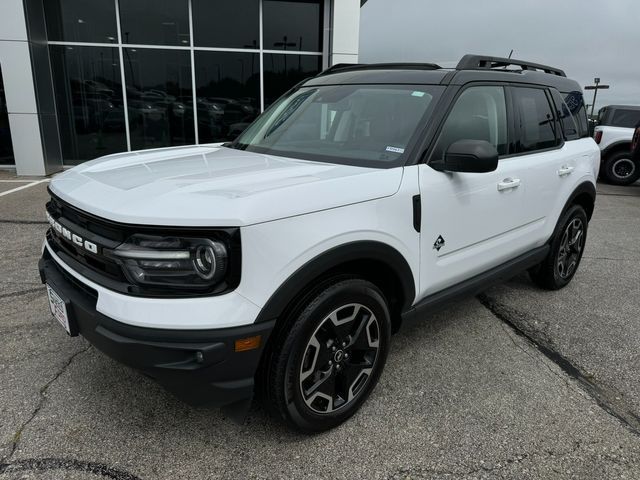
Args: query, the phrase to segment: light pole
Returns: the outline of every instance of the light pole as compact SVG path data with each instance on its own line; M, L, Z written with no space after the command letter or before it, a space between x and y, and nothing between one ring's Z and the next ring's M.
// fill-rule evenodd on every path
M597 93L599 89L608 89L611 87L608 85L600 85L600 79L601 78L598 77L594 78L594 85L585 86L585 90L594 90L594 93L593 102L591 106L591 112L590 117L593 118L593 116L597 95Z

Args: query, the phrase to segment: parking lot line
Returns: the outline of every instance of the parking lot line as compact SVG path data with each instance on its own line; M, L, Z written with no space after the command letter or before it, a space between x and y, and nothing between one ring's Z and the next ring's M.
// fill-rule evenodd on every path
M35 180L27 180L9 179L0 179L0 183L30 183L34 181Z
M45 179L37 181L30 183L26 184L28 185L23 185L7 191L0 193L0 197L3 196L22 190L45 182L49 182L49 179Z

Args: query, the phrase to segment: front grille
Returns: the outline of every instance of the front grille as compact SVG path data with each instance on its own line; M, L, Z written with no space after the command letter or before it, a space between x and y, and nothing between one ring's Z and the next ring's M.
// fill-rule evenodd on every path
M113 249L123 241L126 233L115 228L111 225L102 222L98 219L65 204L55 197L47 205L47 211L51 217L72 232L79 235L84 239L89 240L98 246L98 250L95 254L76 244L70 239L51 229L47 232L47 240L52 249L57 255L81 265L98 276L97 283L113 282L126 283L126 279L120 266L113 260L102 254L104 248Z
M125 282L126 280L120 266L109 258L102 255L94 255L84 250L58 235L53 232L50 228L46 235L49 245L56 255L62 258L68 263L70 258L75 262L106 278L115 281Z
M65 269L60 266L54 261L52 265L55 265L56 270L66 281L70 283L76 288L80 290L86 294L90 298L93 303L94 309L98 298L98 292L84 283L78 280L72 275L68 273ZM46 259L52 259L52 258L48 251L45 249L43 256Z
M211 228L137 225L120 223L97 217L81 210L65 202L50 192L52 200L46 204L47 212L59 225L58 229L50 228L46 237L51 250L70 268L97 284L115 291L135 296L154 297L187 297L220 295L236 288L240 282L241 263L240 230L236 227ZM111 251L135 234L170 235L203 238L214 238L226 243L229 254L229 260L226 278L210 291L180 290L171 290L138 285L130 282L119 263L103 253L104 249ZM96 253L73 241L72 233L98 247ZM61 227L68 230L65 237Z

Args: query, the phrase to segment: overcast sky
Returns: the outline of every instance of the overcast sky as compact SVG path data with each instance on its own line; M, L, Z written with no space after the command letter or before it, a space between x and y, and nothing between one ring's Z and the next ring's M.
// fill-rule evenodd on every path
M611 84L611 90L599 90L596 107L615 103L640 105L640 0L634 0L434 0L370 0L362 7L360 29L360 61L365 63L402 61L433 62L452 68L466 52L506 57L513 48L513 58L551 65L565 70L568 76L575 79L583 86L593 83L593 77L600 76L602 83ZM586 103L591 103L593 92L586 92Z

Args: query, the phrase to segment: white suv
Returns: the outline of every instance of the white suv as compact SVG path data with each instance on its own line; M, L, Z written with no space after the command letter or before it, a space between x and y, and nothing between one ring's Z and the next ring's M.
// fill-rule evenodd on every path
M598 116L598 123L594 132L595 141L599 145L601 152L602 166L600 174L608 183L619 185L629 185L637 181L640 177L640 161L632 158L631 145L635 127L640 126L640 106L609 105L600 109Z
M103 352L152 376L179 397L191 403L225 406L237 415L246 410L256 390L274 415L303 431L322 431L343 422L365 401L381 375L390 346L390 337L409 316L428 320L430 310L528 269L536 284L555 290L570 282L579 265L595 200L600 151L586 130L586 117L578 84L551 67L492 57L465 56L452 71L430 64L338 65L296 86L275 103L232 143L171 148L111 155L71 169L52 179L47 210L50 223L39 268L47 286L52 312L72 336L79 333Z

